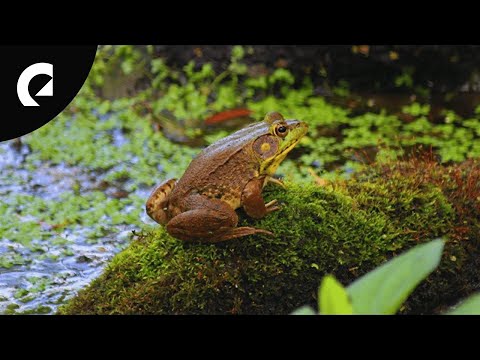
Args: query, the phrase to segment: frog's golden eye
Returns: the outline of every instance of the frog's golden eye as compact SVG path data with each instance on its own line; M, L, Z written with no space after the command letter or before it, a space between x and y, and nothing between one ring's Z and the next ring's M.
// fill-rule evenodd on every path
M280 124L275 127L275 135L276 135L283 138L284 137L287 135L288 131L288 127L282 124Z

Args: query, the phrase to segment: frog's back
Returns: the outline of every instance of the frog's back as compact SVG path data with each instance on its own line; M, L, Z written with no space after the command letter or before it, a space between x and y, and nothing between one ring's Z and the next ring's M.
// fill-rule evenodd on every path
M264 123L256 123L238 131L218 141L204 149L201 153L194 158L183 175L178 182L175 189L182 194L193 191L213 197L218 198L239 196L247 182L257 174L259 165L252 157L251 153L247 148L256 138L264 134L268 131L268 126Z

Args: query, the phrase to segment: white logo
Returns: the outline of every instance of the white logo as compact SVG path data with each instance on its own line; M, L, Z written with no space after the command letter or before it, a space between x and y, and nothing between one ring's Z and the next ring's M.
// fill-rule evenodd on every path
M31 79L38 75L42 74L50 76L52 79L34 96L53 96L53 65L48 63L35 63L26 68L22 73L19 78L17 84L17 91L18 97L21 103L25 106L40 106L30 95L28 88Z

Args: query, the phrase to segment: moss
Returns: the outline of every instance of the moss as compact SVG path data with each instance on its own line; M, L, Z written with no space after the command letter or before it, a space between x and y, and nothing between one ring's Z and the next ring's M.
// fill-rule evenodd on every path
M443 166L438 163L431 152L418 154L405 161L383 165L377 164L362 174L357 176L364 179L369 176L381 177L388 184L400 179L411 182L412 189L419 189L425 186L434 187L441 191L448 201L450 208L454 210L454 218L444 224L443 229L450 239L446 245L440 270L431 275L426 282L422 283L412 295L404 308L404 312L417 313L438 313L455 304L461 299L479 290L480 278L480 185L480 160L469 160L463 163ZM418 208L412 210L412 216L417 216ZM427 230L432 224L426 223L423 228ZM422 236L422 228L418 227L418 235Z
M458 219L455 207L448 199L443 188L430 179L420 176L422 171L405 172L397 164L386 167L375 165L348 181L331 184L326 187L289 183L287 190L271 187L265 189L266 201L277 197L283 204L283 208L259 221L247 220L239 210L242 225L253 225L275 232L275 237L253 236L213 245L183 243L168 236L162 227L143 231L127 249L115 257L102 275L61 309L60 313L69 314L285 314L302 305L315 302L316 289L323 274L333 273L345 284L396 254L420 242L427 241L435 237L453 234ZM429 312L451 300L449 296L455 292L458 298L464 296L467 278L458 281L461 276L479 276L463 269L473 269L473 259L464 242L453 239L447 242L445 258L437 272L429 278L420 292L416 291L404 308L407 312ZM447 166L438 168L444 170L444 175L449 173Z

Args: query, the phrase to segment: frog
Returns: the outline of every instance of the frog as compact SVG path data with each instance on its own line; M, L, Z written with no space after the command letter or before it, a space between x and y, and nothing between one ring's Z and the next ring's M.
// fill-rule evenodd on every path
M166 227L166 231L174 238L188 242L215 243L255 234L274 235L271 231L245 226L237 227L239 218L235 210L242 208L250 218L260 219L281 207L276 199L265 203L262 194L263 187L269 182L285 187L282 181L273 176L280 164L308 131L308 126L306 122L293 119L286 119L277 110L266 114L262 121L256 122L225 137L205 148L193 159L180 179L173 178L165 181L154 188L146 203L146 214L156 222Z

